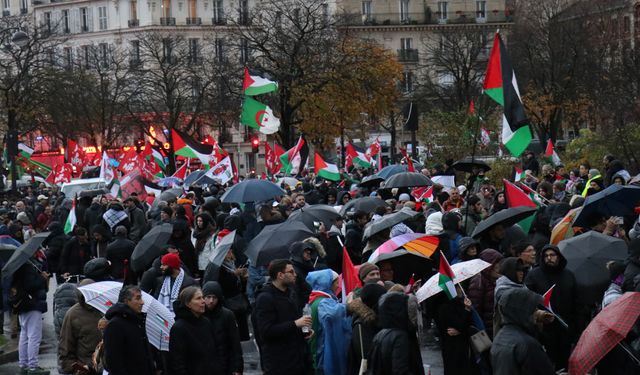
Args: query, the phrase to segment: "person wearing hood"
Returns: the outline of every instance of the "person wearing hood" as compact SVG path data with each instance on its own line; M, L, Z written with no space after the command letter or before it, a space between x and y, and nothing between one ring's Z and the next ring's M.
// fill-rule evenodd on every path
M346 191L340 191L337 196L336 205L341 206L346 205L352 198L350 192Z
M478 258L478 248L480 244L478 241L470 237L461 237L458 242L459 247L459 251L458 255L452 260L451 264L467 261Z
M180 292L179 299L174 302L175 322L170 330L169 353L169 365L172 375L208 375L221 374L218 346L215 340L211 323L205 316L206 306L202 290L196 286L190 286Z
M636 287L635 283L638 275L640 275L640 238L631 241L628 246L628 250L629 254L626 263L626 267L624 271L624 280L622 286L623 292L631 291L635 291Z
M197 255L198 270L200 274L205 270L209 262L209 259L214 248L212 245L213 239L216 229L214 220L207 212L196 215L195 220L195 226L192 234L196 257Z
M131 226L131 221L121 202L114 201L109 204L108 208L102 216L103 221L110 229L113 232L118 225L122 225L126 227L129 233Z
M116 280L120 281L133 278L128 276L132 273L129 263L131 256L135 248L135 243L127 238L127 230L125 226L117 226L115 229L115 237L111 243L107 246L106 253L106 257L111 263L112 277Z
M168 309L173 312L174 303L178 298L180 292L188 286L196 285L196 281L181 268L180 257L175 253L168 253L161 257L161 276L156 278L155 285L151 294L156 299Z
M347 310L353 318L352 333L353 333L348 353L348 369L347 374L352 375L360 375L361 359L368 360L372 341L375 336L380 330L377 320L378 301L386 293L386 289L382 286L374 282L365 285L360 291L359 297L352 300L347 306Z
M191 240L191 231L186 220L178 220L174 221L172 233L168 243L176 246L179 250L181 260L185 265L189 271L189 275L195 275L198 267L195 249Z
M354 264L360 264L362 257L365 244L363 240L364 232L364 228L368 221L368 216L366 212L362 211L356 211L353 216L353 220L347 227L345 238L345 245L348 253L351 259Z
M140 288L134 285L128 285L123 287L119 294L118 302L108 309L104 317L109 321L104 333L103 343L105 362L105 367L111 375L155 375L155 369L150 345L146 334L145 323L145 317L141 310L144 304Z
M60 369L65 373L74 373L79 369L84 369L85 373L90 373L92 366L92 357L96 347L102 338L102 334L98 329L98 321L102 318L103 314L86 303L84 298L80 292L76 290L78 302L71 307L65 315L60 334L58 346L58 360ZM83 286L95 282L90 279L85 279L78 286Z
M443 232L438 236L442 245L442 250L446 257L448 262L453 263L455 259L459 258L460 247L459 242L462 237L460 233L462 224L461 223L461 217L459 213L455 212L446 212L442 217L442 222Z
M312 326L315 334L309 341L315 374L345 375L347 368L347 351L351 336L351 318L347 317L345 306L338 302L335 294L339 286L337 272L328 269L308 273L306 279L312 289L308 302L311 310Z
M461 231L467 235L467 236L471 236L474 231L476 227L483 219L484 207L480 199L477 195L471 195L466 199L466 204L460 211L462 218L461 222L462 226Z
M209 281L203 285L202 290L204 297L206 308L204 316L208 318L212 326L217 349L218 355L221 360L220 366L222 375L235 375L242 374L243 370L243 361L242 348L237 324L234 315L232 311L223 306L224 302L224 297L220 283L213 281Z
M469 286L468 296L484 324L485 330L491 339L493 336L494 301L496 281L500 276L500 263L503 258L502 254L492 249L484 249L479 256L480 259L492 265L481 272L481 273L472 277Z
M47 229L50 233L46 240L43 242L43 246L46 250L46 253L49 269L56 273L56 280L58 285L59 285L65 282L58 271L59 267L59 261L64 247L69 238L64 232L63 225L59 222L55 221L50 223Z
M62 325L66 314L69 309L78 302L78 297L77 284L64 282L59 284L54 293L52 302L53 308L53 319L56 336L59 339Z
M551 295L550 304L554 312L569 324L569 330L562 326L558 322L545 326L540 340L547 350L557 371L567 367L567 362L570 354L574 328L570 324L575 321L574 317L575 313L574 309L577 304L577 287L574 274L566 268L567 260L561 253L558 247L554 245L546 245L540 250L537 261L538 266L530 271L525 277L525 284L528 289L543 296L553 286Z
M67 278L73 275L81 275L85 264L91 259L91 250L86 229L77 226L74 231L74 235L65 245L62 252L59 263L59 272L63 278Z
M470 375L478 373L478 369L475 364L475 360L471 355L470 339L471 333L469 328L473 325L471 309L472 303L463 292L461 286L457 283L456 288L457 294L455 298L450 299L438 306L438 321L439 335L442 341L442 353L444 372L445 375Z
M378 321L381 329L374 337L369 354L368 368L371 369L370 375L386 375L390 374L401 375L424 374L420 350L416 333L409 314L409 297L402 293L389 292L381 297L378 306Z
M617 174L625 169L623 163L619 160L618 160L612 155L606 155L603 159L604 168L605 172L604 183L606 187L610 186L613 182L613 177Z
M138 206L139 202L137 197L130 197L125 200L126 209L129 219L131 223L131 227L129 231L129 237L132 241L136 242L140 240L143 236L145 231L146 225L146 218L145 214L142 209Z
M514 289L525 288L524 281L527 268L520 258L513 257L509 257L503 259L500 263L500 272L501 276L496 280L496 285L494 295L494 312L493 327L494 335L496 335L501 327L502 317L500 311L497 307L501 297L507 290Z
M486 231L482 235L480 239L480 249L483 250L488 248L492 248L505 254L502 243L506 237L507 229L503 224L499 223L492 226Z
M95 225L102 224L102 217L106 209L101 205L98 197L94 197L90 206L85 210L84 215L84 223L86 227L90 229L90 235L93 236L93 229Z
M306 281L307 275L315 269L314 264L314 259L317 259L318 255L314 246L308 242L296 241L289 246L290 260L293 266L297 276L294 288L298 308L301 314L304 307L307 303L312 290L310 285Z
M547 322L554 317L549 313L537 309L543 302L543 297L524 288L516 288L505 292L503 297L498 301L498 309L503 317L502 328L493 341L491 349L491 355L494 375L510 375L519 374L542 375L552 375L556 373L552 363L539 342L535 339L537 322Z
M107 228L100 224L93 226L90 231L91 239L91 252L92 256L97 257L106 257L106 249L112 237L111 232Z

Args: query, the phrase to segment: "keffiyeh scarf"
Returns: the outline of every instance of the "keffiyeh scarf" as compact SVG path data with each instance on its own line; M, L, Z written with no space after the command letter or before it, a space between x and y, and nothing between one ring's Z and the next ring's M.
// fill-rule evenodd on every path
M180 273L176 278L172 288L171 285L171 277L169 276L165 277L159 294L158 301L166 307L173 313L174 311L173 307L173 303L178 297L184 277L184 270L180 268Z

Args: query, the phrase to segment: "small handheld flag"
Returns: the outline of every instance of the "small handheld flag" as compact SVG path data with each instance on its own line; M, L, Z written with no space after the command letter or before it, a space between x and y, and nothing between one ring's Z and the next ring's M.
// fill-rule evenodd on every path
M449 299L453 299L457 296L457 292L453 281L455 276L445 256L441 250L440 254L439 275L439 279L438 283L439 287L443 290Z

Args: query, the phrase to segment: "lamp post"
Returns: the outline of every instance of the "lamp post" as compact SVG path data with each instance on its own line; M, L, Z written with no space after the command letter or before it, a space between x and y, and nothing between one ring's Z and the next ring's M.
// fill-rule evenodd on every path
M15 110L9 109L7 120L8 133L7 136L7 149L11 165L11 175L12 181L11 190L13 194L17 194L17 172L16 159L18 152L18 132L16 128L16 119ZM18 29L11 37L10 44L6 44L5 48L10 49L13 43L20 48L24 48L29 42L29 36L22 30ZM18 28L9 28L2 30L2 33L13 30Z

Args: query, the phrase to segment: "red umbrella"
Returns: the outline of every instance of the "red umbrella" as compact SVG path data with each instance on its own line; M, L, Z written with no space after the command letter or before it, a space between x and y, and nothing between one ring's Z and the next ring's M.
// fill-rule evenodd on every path
M582 334L569 360L569 374L574 375L581 375L585 374L590 370L609 352L625 338L637 320L640 315L640 292L628 292L606 307L598 314L594 318Z

